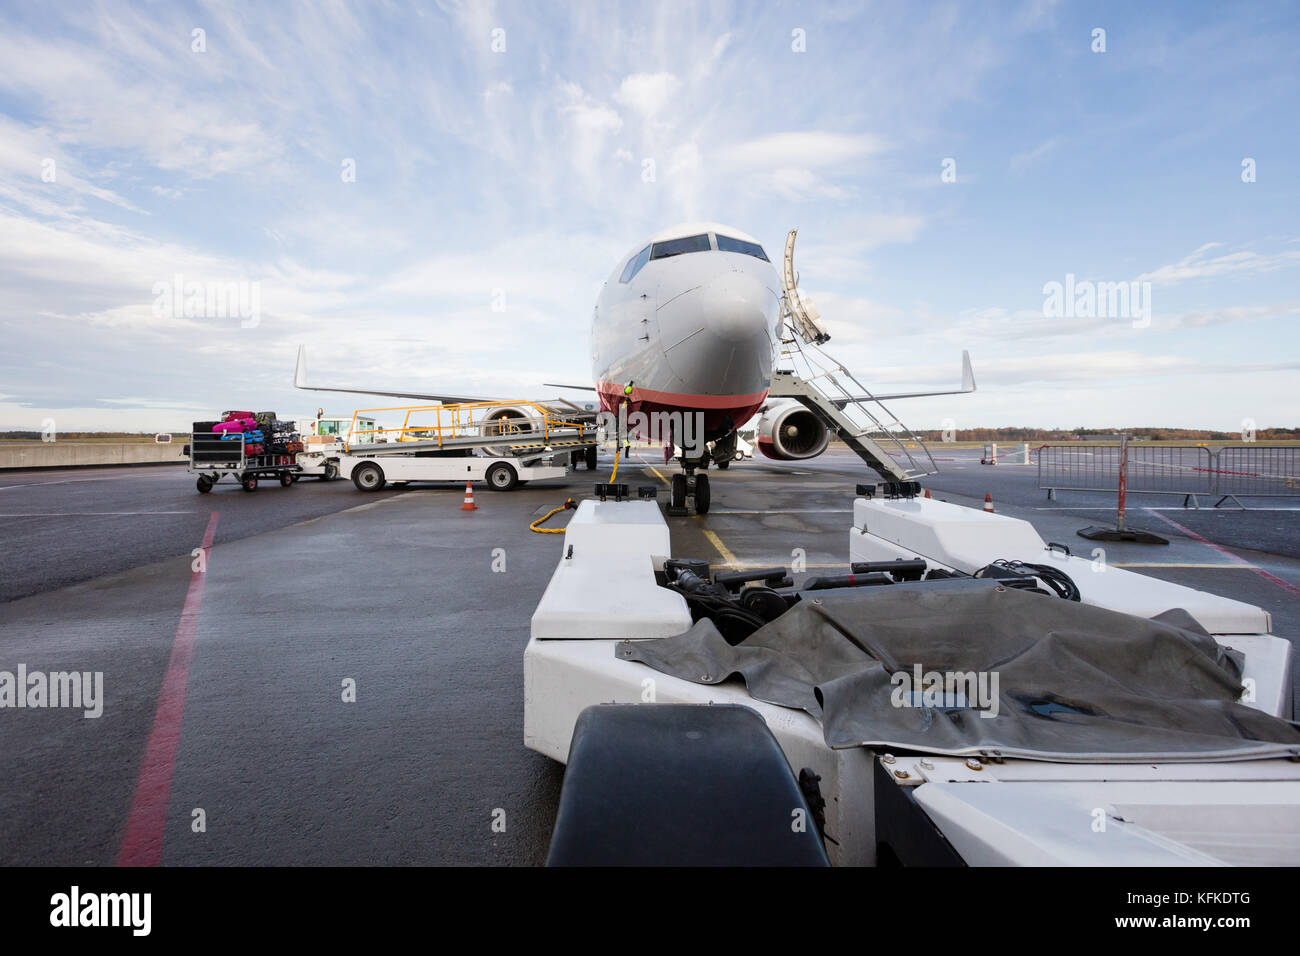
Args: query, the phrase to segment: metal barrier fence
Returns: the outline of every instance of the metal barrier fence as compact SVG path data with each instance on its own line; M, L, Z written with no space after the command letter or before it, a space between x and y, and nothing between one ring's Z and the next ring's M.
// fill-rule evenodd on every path
M1199 507L1198 496L1217 496L1215 507L1230 499L1240 505L1239 497L1300 497L1300 446L1249 444L1237 446L1180 446L1127 442L1127 492L1132 493L1183 495L1185 506ZM1046 444L1037 449L1038 485L1053 500L1058 490L1115 492L1119 486L1123 448L1120 443L1078 442L1060 445Z

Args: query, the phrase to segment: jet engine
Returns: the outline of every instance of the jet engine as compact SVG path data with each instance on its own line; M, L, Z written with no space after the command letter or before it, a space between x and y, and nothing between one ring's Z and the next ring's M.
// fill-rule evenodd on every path
M478 432L485 437L492 437L500 435L508 439L510 444L527 442L529 435L542 432L541 412L538 408L528 405L503 405L490 408L475 417L479 419ZM509 454L508 448L504 445L490 447L483 449L490 455L501 457Z
M798 460L816 457L824 452L829 442L829 434L825 423L812 411L798 404L788 404L765 409L757 425L757 447L766 457L777 460Z

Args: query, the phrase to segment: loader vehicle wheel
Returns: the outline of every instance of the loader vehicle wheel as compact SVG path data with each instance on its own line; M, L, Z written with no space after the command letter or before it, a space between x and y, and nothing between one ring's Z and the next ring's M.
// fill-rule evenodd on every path
M387 482L381 467L371 461L358 466L353 470L352 477L355 486L361 491L374 492L382 489Z
M513 489L518 482L518 476L513 466L505 462L497 462L488 469L485 477L489 488L495 491L508 491Z

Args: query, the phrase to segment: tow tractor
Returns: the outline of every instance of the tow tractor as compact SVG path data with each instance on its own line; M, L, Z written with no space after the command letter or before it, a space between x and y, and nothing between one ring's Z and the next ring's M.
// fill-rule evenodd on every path
M1262 608L1110 566L1044 541L1026 520L920 497L915 482L859 486L848 533L848 573L811 576L795 589L790 568L716 569L704 558L674 557L668 524L653 501L582 501L566 528L555 571L531 619L531 638L524 652L524 745L568 765L549 854L552 864L975 865L1283 865L1294 862L1300 841L1300 726L1293 722L1290 640L1271 633L1271 616ZM954 669L931 686L919 672L941 660ZM982 697L977 681L1002 679Z
M391 483L482 481L492 490L507 491L531 481L565 477L571 462L581 459L590 462L602 437L590 423L562 420L544 405L520 400L510 405L527 410L525 415L508 418L489 417L502 403L466 403L358 410L337 463L339 477L350 478L359 490L374 492ZM404 413L402 426L392 428L360 426L375 413Z
M351 427L356 427L359 433L373 436L376 423L373 419L358 417L325 417L322 409L318 409L314 417L309 415L299 416L296 420L297 431L301 434L304 448L297 456L301 476L316 477L324 481L330 481L339 477L339 457L344 453Z

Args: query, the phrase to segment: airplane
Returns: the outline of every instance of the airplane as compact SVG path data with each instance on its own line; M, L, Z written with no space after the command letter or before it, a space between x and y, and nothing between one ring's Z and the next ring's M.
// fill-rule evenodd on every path
M787 238L784 284L759 240L737 229L711 221L676 224L643 240L617 261L595 304L591 328L591 350L594 385L546 385L595 391L602 412L680 421L703 422L703 451L694 457L678 451L682 472L671 477L670 509L684 509L689 497L701 515L709 510L710 492L706 471L710 463L725 468L735 458L737 430L761 412L756 444L764 456L779 460L805 459L822 453L830 440L827 426L815 413L790 401L767 401L786 317L820 343L829 338L817 323L817 311L798 295L792 270L794 232ZM389 396L444 402L481 402L481 397L306 385L303 350L300 346L294 384L299 389ZM840 407L849 402L962 393L975 390L968 357L963 352L963 384L961 390L882 396L854 396L837 400ZM486 414L487 421L525 418L529 413L505 403ZM596 468L594 446L582 454L587 468ZM666 457L685 442L665 439ZM575 403L559 399L549 401L581 411Z

